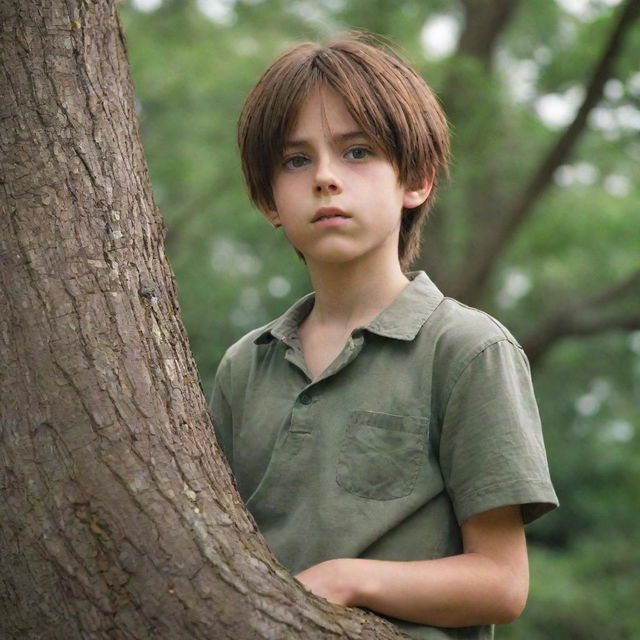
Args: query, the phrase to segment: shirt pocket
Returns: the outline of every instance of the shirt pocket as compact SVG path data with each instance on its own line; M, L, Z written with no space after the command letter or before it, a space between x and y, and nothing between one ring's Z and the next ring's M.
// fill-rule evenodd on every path
M424 417L404 416L366 411L352 412L341 443L336 472L336 481L344 490L362 497L377 500L390 500L409 495L414 489L421 465L425 463L426 447L428 436L429 419Z

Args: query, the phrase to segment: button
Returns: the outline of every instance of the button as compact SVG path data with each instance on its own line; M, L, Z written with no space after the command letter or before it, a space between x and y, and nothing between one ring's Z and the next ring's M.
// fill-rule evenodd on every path
M312 401L312 400L311 396L307 393L302 393L299 397L300 402L305 405L309 405Z

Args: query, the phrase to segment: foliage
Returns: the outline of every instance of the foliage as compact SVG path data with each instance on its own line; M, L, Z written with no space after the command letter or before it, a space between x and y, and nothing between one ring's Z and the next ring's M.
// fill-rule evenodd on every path
M470 247L492 233L494 225L568 121L621 7L610 1L585 0L583 14L564 9L581 3L522 3L502 35L489 68L462 51L440 59L428 57L421 37L425 23L436 15L449 15L461 25L464 12L463 2L363 0L201 2L164 0L158 8L144 13L129 1L121 5L139 108L140 125L156 198L168 224L167 247L177 278L183 314L206 392L224 349L251 328L269 321L310 288L307 277L295 253L250 205L245 194L235 142L235 123L245 95L267 62L292 40L322 37L346 28L368 28L392 38L441 96L452 120L454 153L451 183L443 188L427 236L442 227L434 273L440 282L462 265ZM640 331L608 330L589 337L574 336L555 342L534 373L552 471L562 508L531 526L532 586L529 608L519 622L500 633L506 638L630 638L639 625L634 584L638 563L633 544L637 487L640 481ZM640 47L640 29L633 26L604 93L576 147L555 174L553 182L536 203L531 216L495 264L480 304L524 340L544 319L606 289L639 266L640 238L637 215L640 112L640 75L632 52ZM594 311L616 315L638 311L638 296L612 300ZM198 6L227 9L215 20L206 18ZM544 113L556 101L555 122ZM561 123L562 108L569 112Z

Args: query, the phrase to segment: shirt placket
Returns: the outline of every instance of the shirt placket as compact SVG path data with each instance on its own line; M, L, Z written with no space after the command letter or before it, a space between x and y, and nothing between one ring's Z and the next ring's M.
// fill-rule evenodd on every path
M356 329L350 336L342 351L323 373L316 380L311 380L304 358L300 342L296 334L288 336L284 341L288 348L285 354L285 359L300 370L308 382L300 390L293 404L289 432L294 433L312 433L317 423L315 416L315 410L318 399L322 392L322 383L329 378L336 375L355 359L362 349L364 342L362 330Z

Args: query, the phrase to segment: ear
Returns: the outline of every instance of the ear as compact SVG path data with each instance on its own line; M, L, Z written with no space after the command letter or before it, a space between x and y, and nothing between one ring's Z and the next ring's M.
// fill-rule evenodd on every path
M406 187L403 199L403 207L407 209L416 208L426 201L432 189L434 180L434 176L430 174L424 180L416 189L407 189Z
M282 226L278 212L276 210L268 209L262 209L261 211L270 223L276 228Z

